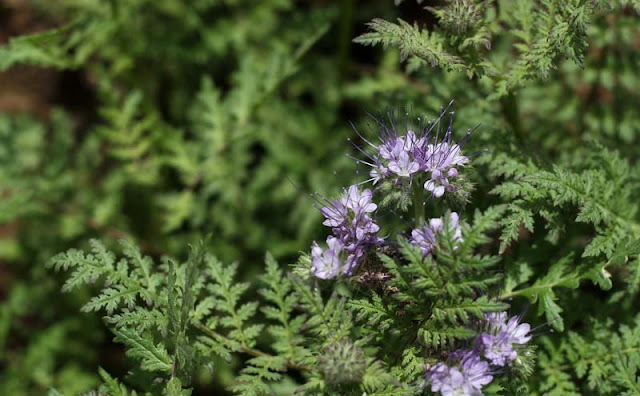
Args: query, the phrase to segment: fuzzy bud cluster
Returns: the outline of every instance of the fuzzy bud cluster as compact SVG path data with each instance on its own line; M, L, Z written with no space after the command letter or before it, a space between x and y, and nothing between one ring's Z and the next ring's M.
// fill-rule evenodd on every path
M326 382L333 385L342 385L355 383L359 383L366 372L367 364L366 357L362 349L355 345L351 340L345 339L333 343L324 348L322 355L318 359L318 365Z

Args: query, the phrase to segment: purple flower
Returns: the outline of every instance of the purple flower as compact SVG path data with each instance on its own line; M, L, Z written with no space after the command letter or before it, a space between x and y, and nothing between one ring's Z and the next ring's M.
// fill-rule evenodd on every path
M372 170L370 172L371 179L374 185L384 178L388 177L390 175L390 171L387 167L383 166L380 162L378 164L374 166Z
M441 218L431 218L428 226L423 226L416 229L412 230L410 242L413 246L419 247L423 255L426 256L433 250L436 244L436 235L442 232L444 223ZM448 225L449 229L453 234L453 239L456 241L462 241L462 230L459 223L459 215L455 212L450 213L450 219Z
M430 379L431 383L431 391L436 392L441 391L443 387L451 381L450 376L451 376L450 371L451 369L444 363L440 362L430 368L426 375Z
M528 342L531 338L528 334L530 331L530 324L526 323L519 324L519 317L515 316L510 318L505 327L503 331L508 334L509 338L512 343L519 344L524 344Z
M327 239L328 248L324 250L314 242L312 249L312 273L319 278L324 279L329 279L335 277L339 272L341 267L340 256L343 249L342 243L336 237L329 236Z
M364 256L365 250L363 246L355 244L351 252L348 256L346 260L346 264L342 271L344 275L351 275L362 257Z
M526 344L531 338L530 333L530 325L526 323L520 324L517 316L512 317L507 322L507 316L506 312L498 313L485 314L485 326L487 331L479 336L478 343L485 357L494 365L499 366L503 366L517 358L517 352L513 345L516 344Z
M430 144L426 147L423 165L424 169L429 171L440 170L444 169L449 170L453 167L466 164L468 161L468 157L461 155L461 147L457 144L450 144L447 138L449 136L445 136L445 141L435 144Z
M332 228L333 236L340 243L341 249L345 251L345 265L340 268L344 274L350 275L369 247L382 243L384 239L377 237L379 227L369 215L377 209L377 205L372 202L373 194L368 188L361 192L355 184L345 190L340 200L329 202L328 206L319 209L326 219L323 224ZM322 259L318 258L318 263L326 259L322 255ZM326 273L335 275L332 270ZM324 270L317 273L325 274ZM320 257L319 251L316 256Z
M459 216L457 212L451 212L449 218L448 227L450 232L453 232L453 239L460 242L463 241L462 235L462 231L461 227L459 223ZM444 224L444 221L440 218L433 218L429 220L429 224L432 230L437 233L442 232Z
M400 176L404 177L408 177L419 170L420 166L418 163L410 159L408 152L402 151L399 156L397 160L393 160L389 162L389 170Z
M439 198L443 196L445 192L445 188L449 186L447 179L440 179L431 177L433 178L424 183L424 189L432 193L433 197Z
M420 228L412 230L410 242L413 245L419 247L424 257L425 257L432 251L435 246L436 242L436 237L434 232L432 228L425 226L420 227Z
M403 138L396 135L388 136L388 139L383 141L381 145L377 147L378 149L379 156L386 160L390 161L394 160L399 157L400 153L405 152L405 143Z
M464 375L462 373L457 367L449 367L440 362L431 370L435 370L429 374L431 381L431 390L434 392L440 392L440 394L444 396L465 395L475 395L482 394L476 392L469 384L465 383Z
M325 216L326 220L322 224L329 227L338 227L342 225L346 221L347 217L347 207L340 201L333 201L327 206L320 209L321 213Z
M374 212L377 208L376 204L371 202L372 200L373 194L370 189L366 189L361 193L360 193L357 185L351 185L347 190L346 196L342 198L341 203L351 210L357 214L362 214Z
M528 334L530 331L530 325L527 323L520 324L520 319L517 315L512 317L507 320L508 316L506 312L502 312L498 313L491 313L485 314L485 322L488 333L497 334L503 331L508 337L511 343L524 344L528 342L531 338Z
M466 351L460 362L461 368L467 382L470 386L478 390L480 390L483 386L488 384L492 381L493 377L490 373L490 368L488 363L482 360L476 352L472 351Z
M457 166L463 166L469 161L468 157L461 155L461 147L457 144L451 144L447 141L451 134L447 134L444 141L440 143L427 145L426 152L423 154L422 169L431 173L430 179L425 182L424 186L425 190L430 191L434 197L438 198L444 195L445 191L454 191L456 187L448 180L457 178L458 174Z
M490 372L489 364L481 359L474 351L467 351L461 350L453 353L452 356L460 359L456 366L449 366L443 363L439 363L435 365L427 372L427 376L431 383L431 390L445 396L463 395L468 396L478 396L482 395L482 387L492 382L493 376Z

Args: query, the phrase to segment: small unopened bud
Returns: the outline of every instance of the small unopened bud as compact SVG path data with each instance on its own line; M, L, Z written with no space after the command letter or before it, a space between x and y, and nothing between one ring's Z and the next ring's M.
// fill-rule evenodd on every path
M366 357L363 351L350 340L340 340L324 348L323 354L318 360L318 367L323 374L326 382L332 385L338 385L355 384L360 383L366 371L367 366Z

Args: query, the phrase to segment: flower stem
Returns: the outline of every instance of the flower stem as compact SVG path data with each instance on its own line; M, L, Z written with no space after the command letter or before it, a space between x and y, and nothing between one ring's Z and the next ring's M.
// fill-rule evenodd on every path
M524 144L526 139L524 131L520 122L519 108L518 103L516 96L513 91L510 91L505 97L501 98L501 104L503 113L506 120L511 127L516 136L516 137L521 144Z
M414 182L412 188L412 202L414 209L414 211L416 226L418 226L424 223L424 208L423 204L424 196L424 190L421 184Z

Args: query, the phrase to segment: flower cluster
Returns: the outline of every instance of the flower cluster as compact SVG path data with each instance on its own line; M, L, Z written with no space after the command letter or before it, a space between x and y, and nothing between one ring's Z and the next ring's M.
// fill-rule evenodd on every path
M453 182L458 176L458 166L463 166L469 161L468 157L461 154L461 146L451 142L451 126L446 132L442 140L438 140L438 136L430 137L435 124L429 124L428 128L423 128L419 134L409 129L405 135L399 135L397 130L381 125L380 139L381 143L377 145L363 138L366 143L374 149L374 154L366 154L370 160L367 164L372 167L370 175L374 184L384 179L392 180L396 183L400 183L404 180L408 180L412 183L423 183L424 189L430 192L436 198L442 197L446 191L455 191L455 186Z
M515 344L526 344L531 338L529 334L530 328L529 324L524 323L520 324L518 316L510 318L507 322L507 312L485 314L484 329L487 330L478 337L472 350L458 350L451 354L449 364L440 362L431 367L426 374L433 392L438 392L443 396L482 396L482 386L489 384L492 380L494 373L493 368L503 366L517 358L517 350L513 348Z
M414 128L417 132L406 126L400 134L393 123L388 127L380 123L380 144L376 145L360 135L361 139L375 149L372 154L356 146L364 155L369 156L370 162L357 160L372 167L370 180L374 185L382 181L380 191L387 192L391 196L400 191L402 197L407 197L409 188L412 188L413 205L421 205L425 203L420 194L441 197L447 191L454 191L458 186L452 182L458 177L458 167L467 164L469 159L461 153L461 144L451 143L451 122L443 136L433 130L439 127L441 118L447 113L444 109L438 118L425 126ZM378 236L379 227L373 218L378 206L373 202L373 192L369 189L360 190L356 184L346 188L340 200L330 201L322 198L318 207L325 218L324 225L332 228L332 234L326 238L326 247L322 247L314 242L311 250L312 274L321 279L331 279L341 274L351 275L371 247L383 244L383 238ZM433 251L436 241L437 234L443 232L444 222L442 218L433 218L428 222L428 226L421 226L411 231L411 244L419 247L425 256ZM455 240L461 241L462 237L458 214L454 212L446 223ZM416 222L422 225L423 219L416 218ZM405 210L407 206L399 206Z
M322 224L332 228L333 234L327 238L327 249L322 249L315 242L312 248L312 261L313 265L312 272L318 277L324 279L333 278L341 272L346 275L350 275L368 248L382 243L383 239L376 235L380 228L373 220L370 214L377 210L377 205L372 202L373 192L367 188L361 193L356 185L352 185L344 193L340 200L329 202L320 210L326 219Z
M442 218L431 218L428 224L412 230L411 234L410 243L414 246L419 247L422 253L425 257L431 253L436 244L436 235L443 231L444 222ZM459 217L458 213L452 211L448 224L448 228L453 235L453 239L462 242L462 230L459 224Z

